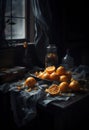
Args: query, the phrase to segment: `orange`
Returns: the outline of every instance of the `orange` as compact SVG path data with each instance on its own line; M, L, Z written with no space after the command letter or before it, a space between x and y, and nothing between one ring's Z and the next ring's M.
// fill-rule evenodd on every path
M55 71L56 67L54 66L50 66L46 67L45 71L49 73L49 74Z
M46 72L44 73L43 74L41 78L44 79L49 79L50 78L50 74Z
M33 77L28 77L25 81L25 85L29 87L33 87L36 83L36 79Z
M67 75L69 82L71 80L72 76L72 72L71 71L67 71L66 73L66 77Z
M26 42L24 42L23 47L26 48L28 47L28 43Z
M65 67L61 66L59 66L56 70L57 75L63 75L67 72L66 71Z
M61 93L62 92L68 92L68 83L66 82L61 82L58 87L59 87Z
M45 72L40 71L37 76L38 78L42 78L42 77L44 73Z
M34 74L36 76L40 75L38 74L40 73L36 71Z
M52 84L49 88L45 90L47 92L51 94L52 95L57 95L59 93L60 89L59 90L58 85L54 84Z
M80 89L79 86L79 82L78 81L73 79L70 83L69 86L70 89L74 91L78 91Z
M61 75L60 78L60 82L68 82L68 78L67 75Z
M58 80L58 76L55 71L51 73L50 76L50 80L54 81L52 80L56 81L55 80L57 81Z

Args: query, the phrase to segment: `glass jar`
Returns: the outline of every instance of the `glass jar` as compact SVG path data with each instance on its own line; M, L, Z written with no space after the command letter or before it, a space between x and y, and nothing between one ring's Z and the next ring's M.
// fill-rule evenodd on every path
M53 64L56 68L58 65L58 61L57 48L55 44L49 44L47 47L46 51L45 62L45 67L52 66Z

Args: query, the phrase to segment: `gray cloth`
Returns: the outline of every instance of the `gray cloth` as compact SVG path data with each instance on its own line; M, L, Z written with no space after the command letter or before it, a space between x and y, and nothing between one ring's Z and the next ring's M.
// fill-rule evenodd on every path
M0 87L4 89L0 89L2 91L11 93L10 94L10 100L11 108L13 115L14 120L16 124L19 128L29 123L37 116L37 107L36 105L40 103L42 105L46 107L46 106L52 102L54 102L58 101L60 104L60 101L64 101L64 102L69 100L71 97L72 96L76 96L74 95L68 96L70 95L68 95L56 96L55 97L51 96L50 95L45 93L45 91L44 91L47 86L48 85L41 83L43 82L39 82L38 85L39 89L35 90L33 90L30 92L24 91L24 88L23 90L19 90L18 91L17 86L21 81L18 81L20 82L16 82L11 84L5 84L1 86L3 87Z
M79 79L85 79L83 80L87 79L87 76L89 79L89 66L83 65L79 65L79 66L75 68L72 70L72 74L73 78L78 80Z
M1 85L0 86L0 91L4 93L7 93L8 92L10 88L10 84L9 83L5 83Z
M44 93L39 89L36 91L34 90L30 92L27 92L23 90L20 91L16 89L18 88L15 87L16 84L12 84L10 87L9 92L10 90L10 97L11 107L13 114L14 119L17 126L20 127L24 126L25 125L35 118L37 114L36 105L39 99L43 97L44 95Z

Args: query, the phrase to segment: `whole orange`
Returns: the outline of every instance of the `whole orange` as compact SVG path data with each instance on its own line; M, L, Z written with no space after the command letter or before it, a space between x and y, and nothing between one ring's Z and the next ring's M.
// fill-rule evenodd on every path
M79 85L80 86L78 81L76 80L72 80L69 85L69 88L74 91L78 91L80 89Z
M59 87L61 93L62 92L67 92L69 90L68 85L70 85L66 82L61 82L58 87Z
M50 80L51 80L54 81L52 80L57 81L58 80L58 76L55 71L51 73L50 76Z
M61 75L60 78L60 82L68 82L68 78L67 75Z
M41 78L44 79L49 79L50 78L50 74L46 72L44 73L43 74Z
M25 85L27 85L29 87L33 87L36 83L36 79L33 77L28 77L25 81Z
M72 76L72 72L70 71L66 71L66 75L68 78L68 80L71 80Z
M65 67L61 66L59 66L56 70L57 75L63 75L67 72L66 71Z

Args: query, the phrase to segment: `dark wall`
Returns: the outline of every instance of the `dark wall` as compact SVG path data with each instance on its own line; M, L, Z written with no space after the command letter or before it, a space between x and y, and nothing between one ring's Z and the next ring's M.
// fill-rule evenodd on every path
M88 41L89 43L88 38L89 22L89 13L88 15L89 9L87 8L75 7L77 8L66 8L65 23L64 33L65 31L64 38L64 43L66 47L67 49L67 47L71 49L71 52L73 56L75 59L76 64L80 64L80 63L82 64L89 65L88 56L88 49L89 51L88 45Z
M34 44L29 44L27 48L24 48L23 45L14 47L5 48L0 50L0 68L8 67L19 66L17 65L22 66L28 66L26 67L31 68L38 63L35 51L35 47Z
M72 7L73 6L67 6L67 4L64 8L64 4L61 2L55 1L53 0L51 3L52 16L53 18L51 31L52 33L52 42L54 42L58 47L59 52L58 52L60 63L61 61L61 57L63 57L64 56L66 52L65 52L67 48L70 48L71 52L71 54L74 58L75 60L75 64L77 65L82 64L89 65L88 57L88 53L89 49L88 46L89 40L88 36L89 28L89 8L76 6Z

